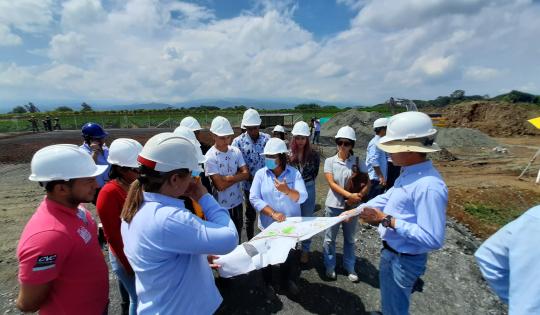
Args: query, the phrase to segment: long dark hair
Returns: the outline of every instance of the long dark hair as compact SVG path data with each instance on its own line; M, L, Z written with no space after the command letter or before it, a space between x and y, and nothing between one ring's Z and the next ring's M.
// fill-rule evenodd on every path
M171 177L175 174L179 175L181 177L186 177L190 175L189 169L180 169L167 172L162 172L156 171L145 166L141 165L139 168L139 177L130 186L124 206L120 217L129 224L138 211L143 201L143 191L148 192L158 192L165 183L169 181Z
M290 145L291 154L290 155L290 162L293 164L299 164L304 163L309 159L311 154L312 154L312 149L310 145L309 137L307 137L305 145L303 149L302 155L302 159L300 161L299 154L299 149L298 145L296 141L296 137L293 136Z

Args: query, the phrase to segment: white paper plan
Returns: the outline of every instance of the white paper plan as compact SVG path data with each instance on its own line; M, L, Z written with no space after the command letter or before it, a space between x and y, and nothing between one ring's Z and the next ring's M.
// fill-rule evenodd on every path
M229 254L221 256L213 262L222 266L218 270L221 277L227 278L242 274L265 267L270 264L277 264L282 263L286 260L290 250L295 247L297 242L308 239L351 216L341 216L339 217L290 217L282 222L274 222L264 230L248 242L243 243L239 245ZM357 209L353 215L359 214L361 210Z

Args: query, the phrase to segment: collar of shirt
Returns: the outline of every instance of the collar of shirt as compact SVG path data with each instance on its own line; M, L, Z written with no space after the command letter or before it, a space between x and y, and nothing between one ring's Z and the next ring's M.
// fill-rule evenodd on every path
M65 213L71 216L77 216L77 215L79 211L78 207L77 209L70 208L57 202L46 197L45 196L44 200L48 210L51 211L59 211L63 213Z
M415 174L420 175L425 171L429 170L433 168L431 160L426 160L426 161L412 165L406 166L403 167L403 170L401 176L404 177L406 176Z
M288 165L287 165L285 169L277 178L277 179L281 179L287 177L287 176L292 170L292 166ZM273 176L274 178L276 177L274 173L272 171L266 167L265 166L265 171L268 176L272 178Z
M180 208L185 208L185 205L183 200L176 198L164 195L159 193L143 192L144 200L146 202L154 202L159 203L165 205L172 206Z
M335 162L340 164L345 165L350 161L352 160L350 159L354 159L357 157L353 155L350 155L346 160L342 160L337 153L335 156Z

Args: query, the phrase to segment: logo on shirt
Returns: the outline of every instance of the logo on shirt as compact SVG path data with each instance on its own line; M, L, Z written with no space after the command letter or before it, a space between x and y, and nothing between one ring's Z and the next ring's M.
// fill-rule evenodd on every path
M38 256L36 263L33 268L32 271L40 271L50 269L55 267L55 263L57 256L56 254L51 254L53 255Z
M92 237L89 231L84 227L79 227L77 231L80 236L86 244L90 241Z

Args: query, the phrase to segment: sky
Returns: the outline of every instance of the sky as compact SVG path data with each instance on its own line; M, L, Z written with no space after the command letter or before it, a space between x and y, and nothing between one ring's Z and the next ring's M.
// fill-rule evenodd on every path
M32 101L36 104L118 104L156 102L172 103L198 99L227 98L272 99L308 99L329 102L368 105L383 102L391 96L418 99L430 99L462 88L469 95L477 94L494 96L515 89L540 95L540 0L216 0L174 1L170 0L0 0L0 111Z

